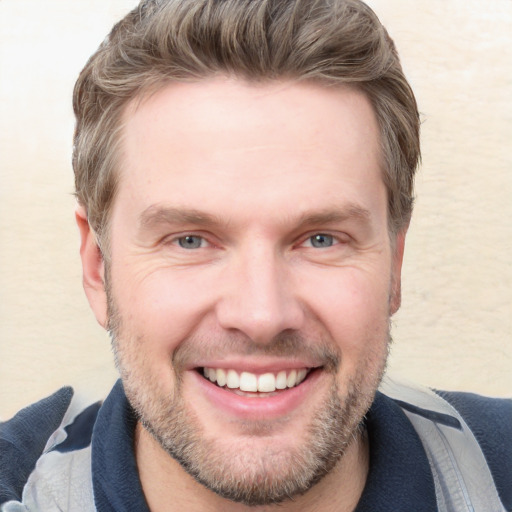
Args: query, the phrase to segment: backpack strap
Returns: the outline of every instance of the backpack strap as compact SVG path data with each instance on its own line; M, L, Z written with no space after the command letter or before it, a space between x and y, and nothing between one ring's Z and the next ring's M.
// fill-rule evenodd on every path
M0 448L4 441L15 450L13 455L0 465L0 489L11 489L4 499L0 496L0 512L53 511L82 512L95 510L92 485L90 436L99 404L89 405L91 399L73 394L72 388L63 388L53 395L23 410L8 422L0 425ZM18 475L20 472L23 477L7 488L5 483L10 483L9 474Z
M500 499L488 465L480 445L462 417L452 405L428 388L402 384L385 377L379 390L395 401L402 409L417 432L427 455L433 475L439 512L507 512Z

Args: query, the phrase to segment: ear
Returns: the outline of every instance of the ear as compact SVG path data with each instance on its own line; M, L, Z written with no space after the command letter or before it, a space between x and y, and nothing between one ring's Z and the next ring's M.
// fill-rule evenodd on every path
M404 252L406 234L407 232L407 227L405 227L396 234L393 246L392 259L392 277L390 303L390 316L396 313L400 307L401 303L401 275Z
M79 229L81 242L80 247L80 254L82 263L83 275L83 285L88 300L98 322L102 327L106 328L107 322L107 302L104 278L104 262L102 254L97 242L95 234L89 224L86 211L82 206L78 205L75 211L75 217Z

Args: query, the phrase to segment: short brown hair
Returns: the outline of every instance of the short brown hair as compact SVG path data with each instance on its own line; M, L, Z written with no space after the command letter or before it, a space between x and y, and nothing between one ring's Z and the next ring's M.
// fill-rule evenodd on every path
M351 84L366 94L374 107L380 128L383 157L384 179L388 194L388 211L390 230L395 232L408 224L412 209L414 176L420 157L418 110L413 93L403 73L394 44L372 10L360 0L144 0L115 26L82 71L75 86L73 103L76 119L73 158L77 199L86 208L90 226L102 237L115 194L122 114L127 104L132 100L173 81L201 80L221 73L253 81L284 80L306 80L328 85Z

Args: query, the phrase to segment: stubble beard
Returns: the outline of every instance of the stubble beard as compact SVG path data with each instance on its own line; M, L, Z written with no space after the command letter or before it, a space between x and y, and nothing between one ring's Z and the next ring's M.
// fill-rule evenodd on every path
M176 350L169 371L173 371L176 377L176 387L171 391L164 389L152 373L144 354L143 346L146 341L143 336L126 336L123 332L123 320L110 291L108 295L109 327L116 364L121 375L126 395L140 422L166 452L172 457L198 482L225 499L251 506L276 504L304 493L310 489L337 465L350 443L357 440L363 430L363 419L372 402L385 370L389 343L385 343L382 353L372 353L347 384L342 396L335 381L341 359L331 343L320 341L307 343L311 350L321 351L326 361L322 371L330 373L331 383L325 398L315 410L301 443L292 448L271 442L271 432L265 441L265 423L248 425L248 435L239 440L221 440L209 437L199 418L183 398L181 379L183 371L180 359L186 358L186 354L200 349L200 345L186 340ZM278 337L263 349L251 347L247 351L286 356L296 350L304 351L304 339L298 334ZM244 345L241 339L226 342L231 347ZM202 346L219 346L219 339L214 344L209 341Z

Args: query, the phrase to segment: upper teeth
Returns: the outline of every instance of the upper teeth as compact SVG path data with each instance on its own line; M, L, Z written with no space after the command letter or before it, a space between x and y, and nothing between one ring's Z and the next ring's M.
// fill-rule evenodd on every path
M217 369L205 367L203 370L204 376L212 382L216 382L221 387L226 386L232 389L239 389L246 392L272 392L296 386L304 380L307 374L307 369L302 369L284 370L277 373L267 373L259 375L248 372L243 372L239 373L232 369Z

